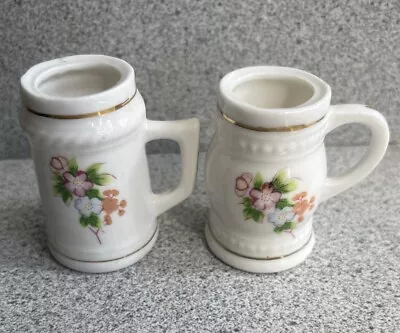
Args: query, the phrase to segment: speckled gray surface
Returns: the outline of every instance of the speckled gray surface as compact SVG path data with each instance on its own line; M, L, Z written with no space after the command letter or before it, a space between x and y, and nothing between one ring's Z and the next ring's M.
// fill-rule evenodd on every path
M398 165L400 158L400 148L391 148L382 163L374 173L359 185L320 206L315 218L316 246L308 261L292 270L274 275L258 275L241 272L224 265L210 253L206 246L203 233L208 204L204 188L201 166L196 191L189 199L160 217L160 236L154 249L138 264L111 274L93 275L78 273L62 267L51 258L46 249L42 214L31 161L0 161L0 205L0 332L291 332L377 332L394 333L400 330L400 274L399 219L400 207ZM150 156L151 171L155 189L162 190L176 184L179 176L179 157L172 155ZM345 169L360 155L361 150L353 148L329 148L329 159L336 162L331 169L335 173Z
M301 68L318 75L332 86L334 103L353 102L364 103L381 111L387 116L392 130L392 143L400 143L400 90L399 53L400 1L380 0L321 1L317 0L277 1L202 0L198 1L176 0L101 1L69 0L37 1L23 0L1 0L0 5L0 94L2 118L0 125L0 159L28 156L28 145L17 124L16 114L19 107L18 82L20 75L31 66L39 62L71 54L98 53L121 57L136 67L138 86L146 100L149 118L163 120L198 116L202 123L201 150L207 146L212 130L209 126L212 112L215 112L215 97L217 84L222 75L236 68L260 64L291 66ZM367 141L367 132L356 126L352 131L341 130L327 139L330 145L360 145ZM174 150L177 146L167 142L150 144L149 152L165 152Z

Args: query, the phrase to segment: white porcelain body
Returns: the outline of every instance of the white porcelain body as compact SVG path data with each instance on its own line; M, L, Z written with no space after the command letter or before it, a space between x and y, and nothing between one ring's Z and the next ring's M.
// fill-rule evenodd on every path
M20 113L20 123L29 136L43 206L46 217L46 228L50 248L65 258L89 263L72 266L67 262L62 262L75 269L87 271L106 271L124 267L131 263L125 261L120 265L113 265L112 261L122 259L137 252L149 243L156 234L157 226L157 216L186 198L193 190L196 172L199 129L199 122L195 119L182 121L162 122L146 120L145 105L141 94L131 85L135 89L124 96L124 91L117 88L111 98L115 98L110 105L116 105L134 95L133 99L119 110L99 116L77 119L58 119L37 115L24 109ZM105 199L104 191L115 190L119 192L113 199L117 198L120 206L110 214L113 224L106 224L106 207L103 199L103 210L98 214L102 222L100 228L89 228L81 225L80 220L82 212L75 202L89 195L77 196L73 193L71 202L65 203L60 196L54 194L54 169L51 164L52 159L59 156L69 159L75 158L80 170L87 171L90 165L102 163L98 171L112 175L111 181L103 186L95 186ZM169 138L178 142L184 155L183 160L183 175L179 187L170 193L157 195L152 192L145 149L146 142L160 138ZM73 103L84 111L96 111L96 102L103 98L100 93L97 99L90 96L61 99L60 105L67 104L66 110L48 108L49 112L56 111L60 115L71 115L68 109L69 103ZM34 96L35 101L22 90L24 105L29 107L33 104L48 106L43 100L49 97ZM102 263L102 267L97 270L87 267L92 262L104 262L110 260L110 265ZM110 57L93 56L100 64ZM70 61L81 63L79 56L75 56ZM87 107L86 103L88 98L96 101ZM34 88L27 86L25 81L25 90ZM82 99L79 104L76 99ZM97 236L93 231L98 231Z
M272 180L275 174L282 169L288 169L290 177L299 178L296 193L306 192L316 197L315 208L320 201L321 193L327 173L326 156L323 141L326 128L326 121L302 131L285 133L264 133L245 129L227 122L223 117L219 116L217 122L217 129L208 151L205 170L206 178L206 185L211 204L210 211L210 227L213 234L223 246L235 253L252 258L275 258L290 254L298 250L310 239L312 231L312 214L308 214L292 233L275 234L273 223L255 223L251 221L245 221L242 212L244 206L239 203L243 200L235 193L236 179L244 173L251 173L255 175L258 171L266 180Z
M312 75L296 69L276 67L251 67L229 73L221 82L218 102L220 110L216 120L216 130L207 153L205 168L206 187L210 200L210 208L209 231L206 232L210 247L216 255L229 264L238 268L255 272L274 272L290 268L304 260L311 250L309 246L306 254L292 262L290 258L313 240L312 222L314 213L319 203L353 185L368 175L382 158L388 144L389 134L387 123L380 113L360 105L330 106L330 87ZM324 142L325 134L340 125L354 122L361 123L369 127L372 132L370 149L356 167L339 177L331 178L327 177L327 163ZM261 108L242 101L235 94L235 87L245 81L264 79L286 78L307 81L314 90L314 94L304 104L288 108ZM288 180L293 178L296 186L286 193L277 194L272 207L264 206L263 217L257 221L244 213L244 200L249 200L255 209L260 192L252 192L255 176L258 172L262 177L264 182L272 182L276 174L284 169ZM286 221L293 221L292 227L285 230L275 229L283 225L273 222L281 211L277 205L277 201L286 198L292 204L287 209L290 218ZM297 126L304 124L312 125L289 132L281 129L285 126ZM223 117L222 113L234 120L240 119L239 124L234 124ZM242 95L250 96L254 91L254 85L250 85L252 89ZM253 127L269 127L268 131ZM270 195L271 191L266 190L265 195ZM242 261L241 257L250 258ZM280 263L276 266L277 258Z

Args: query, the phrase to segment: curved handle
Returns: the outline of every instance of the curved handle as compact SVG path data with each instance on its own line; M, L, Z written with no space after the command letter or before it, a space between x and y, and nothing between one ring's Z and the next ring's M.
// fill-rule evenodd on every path
M383 157L389 142L389 129L386 121L382 114L363 105L353 104L348 104L344 105L338 105L332 106L328 114L328 122L327 133L342 125L352 123L359 123L367 127L371 130L371 134L370 144L368 150L359 162L353 167L342 175L337 177L328 177L325 182L322 191L322 201L334 196L356 184L370 174Z
M182 175L178 187L172 191L160 194L154 194L154 199L157 212L157 216L184 200L191 194L194 188L196 178L199 143L199 120L195 118L186 120L170 121L155 121L147 120L147 125L146 142L159 139L170 139L175 141L180 145L182 164Z

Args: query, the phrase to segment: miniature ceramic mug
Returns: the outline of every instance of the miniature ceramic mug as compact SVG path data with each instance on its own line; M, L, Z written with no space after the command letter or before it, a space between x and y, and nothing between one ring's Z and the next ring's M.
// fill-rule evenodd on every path
M188 197L194 188L196 174L199 136L199 123L197 119L178 121L147 121L144 101L136 87L134 69L123 60L100 55L80 55L44 62L33 67L21 78L21 90L23 109L20 115L20 123L29 136L38 183L46 218L46 227L50 251L61 264L76 270L90 272L104 272L123 268L139 260L153 247L158 233L156 217ZM182 152L182 178L177 189L164 194L154 194L151 189L145 146L146 142L167 137L178 142Z
M382 158L388 145L389 135L388 125L380 113L362 105L330 105L331 89L325 82L313 75L298 69L266 66L239 69L228 74L221 80L219 89L217 129L208 151L205 168L206 184L211 203L209 223L206 227L206 237L211 250L222 260L234 267L251 272L277 272L291 268L302 262L311 252L314 242L314 236L312 226L313 214L319 203L349 188L367 176ZM327 177L327 166L324 139L327 133L339 126L350 123L359 123L368 127L372 133L369 150L357 165L340 177Z

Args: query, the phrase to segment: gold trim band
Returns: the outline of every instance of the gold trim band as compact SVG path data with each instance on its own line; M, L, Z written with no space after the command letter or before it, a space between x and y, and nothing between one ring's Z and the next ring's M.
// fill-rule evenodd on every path
M292 132L307 128L316 124L321 121L324 117L323 117L318 120L308 124L296 125L291 126L287 127L265 128L266 127L254 127L240 123L237 122L229 117L218 107L219 112L220 111L223 118L232 124L248 130L258 131L259 132Z
M206 228L208 227L210 233L216 243L226 251L227 251L237 256L239 256L243 258L261 262L264 261L272 261L282 259L288 257L297 253L304 249L312 240L313 236L314 237L314 232L313 230L309 238L305 244L300 248L289 254L277 257L256 258L243 255L229 249L220 243L217 239L210 227L209 223L206 223Z
M76 115L53 115L41 113L26 107L27 111L28 111L38 116L55 119L68 120L79 119L95 117L102 116L116 111L122 108L131 102L134 97L135 97L137 90L136 90L133 96L127 99L123 102L107 109L86 114Z

